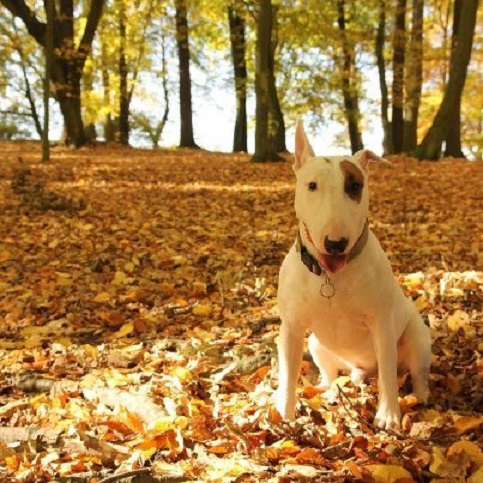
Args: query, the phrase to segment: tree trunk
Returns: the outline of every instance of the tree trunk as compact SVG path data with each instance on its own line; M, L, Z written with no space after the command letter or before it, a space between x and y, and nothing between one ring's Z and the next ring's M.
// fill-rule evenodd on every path
M119 95L119 140L120 144L127 145L129 144L129 112L128 89L127 83L128 69L126 59L126 22L125 5L124 0L119 0L119 34L120 38L119 61L120 90Z
M192 119L193 115L192 108L190 64L189 42L187 12L186 0L175 0L176 33L176 37L179 61L179 81L180 103L180 120L181 124L180 143L179 147L199 148L194 140Z
M461 99L458 99L453 112L454 120L449 129L449 131L446 137L446 141L445 156L460 157L464 157L461 145ZM458 34L461 12L462 0L455 0L453 14L453 22L452 43L451 47L452 55L452 61L454 57L453 53L458 43ZM450 68L452 71L452 64Z
M377 61L380 88L381 92L381 118L383 130L383 146L384 154L390 154L394 153L394 149L392 141L392 127L388 115L389 106L388 91L386 79L386 70L384 53L385 41L386 15L386 0L379 0L379 20L375 44L375 50Z
M269 63L269 94L270 120L272 127L268 126L274 132L274 148L277 153L287 152L285 137L285 123L278 96L275 74L275 56L278 43L278 6L272 6L272 24L271 43Z
M103 108L105 109L106 115L103 122L103 126L104 138L106 143L111 143L115 141L115 128L111 111L111 92L110 77L108 69L108 58L107 47L104 41L101 41L101 70L103 94Z
M405 51L405 28L406 0L397 0L395 22L395 28L393 38L393 74L392 97L392 139L395 153L399 153L403 151L404 145L404 119L403 115L404 103L404 73Z
M44 94L43 100L44 102L44 122L42 136L42 161L46 162L50 160L49 120L50 114L49 108L50 90L50 81L52 65L54 53L54 27L55 7L54 0L46 0L45 5L47 26L46 31L45 60Z
M69 85L61 86L57 85L57 91L56 89L57 98L64 121L65 137L65 143L68 145L72 145L77 148L85 145L87 140L81 115L80 78L78 79L71 79Z
M256 119L255 142L255 152L251 161L258 162L274 161L280 159L275 150L274 141L274 133L270 128L270 118L269 79L272 20L272 9L271 0L259 0L258 18L257 27L256 64L256 76L255 80L256 100Z
M466 0L462 2L461 11L461 15L458 27L458 40L451 57L451 68L448 81L443 98L432 124L426 135L421 143L416 149L414 153L418 158L435 159L440 155L442 143L446 138L454 121L455 109L460 101L466 79L467 69L470 60L478 7L478 0Z
M63 115L67 142L77 147L81 146L87 142L82 121L81 110L80 83L86 59L90 52L93 39L103 10L104 0L92 0L84 31L76 49L76 36L74 30L74 0L59 0L59 9L55 12L54 31L54 57L52 65L51 76L53 87ZM29 32L42 47L46 48L46 24L40 21L24 0L0 0L3 5L14 15L22 19Z
M240 151L247 152L247 112L246 108L247 94L247 71L245 53L246 49L245 34L245 21L241 13L241 0L234 0L228 7L228 17L229 21L231 49L234 72L234 79L236 98L236 116L233 145L233 151L236 152Z
M342 83L342 90L344 101L344 108L345 114L348 124L349 135L352 154L363 148L362 138L359 126L360 110L359 112L357 89L355 77L355 59L353 50L348 41L346 29L345 4L345 0L337 0L338 16L338 25L341 32L343 56Z
M408 74L406 78L406 87L407 99L405 104L404 143L404 150L408 152L412 151L417 145L417 137L418 117L421 97L423 76L422 73L423 48L423 22L424 0L413 0L412 5L412 21L409 53Z

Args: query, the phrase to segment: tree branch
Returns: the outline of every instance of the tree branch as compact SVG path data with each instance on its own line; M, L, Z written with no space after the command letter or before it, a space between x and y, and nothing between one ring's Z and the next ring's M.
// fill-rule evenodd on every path
M79 61L81 70L83 68L86 59L90 52L94 36L97 30L98 25L101 18L105 0L92 0L90 9L85 28L84 33L78 48L78 53L82 54Z
M32 10L27 6L24 0L0 0L0 2L6 8L15 16L20 18L24 23L28 31L41 46L45 47L46 24L39 21Z

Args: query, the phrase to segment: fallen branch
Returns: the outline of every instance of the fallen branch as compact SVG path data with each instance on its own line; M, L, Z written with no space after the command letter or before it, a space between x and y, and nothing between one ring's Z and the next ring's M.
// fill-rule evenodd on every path
M123 472L115 475L109 476L99 481L99 483L111 483L122 480L122 479L135 477L137 476L150 474L153 471L149 468L142 468L140 469L139 469Z
M142 394L133 394L127 391L116 388L98 387L87 387L81 388L79 382L68 380L57 381L45 378L40 378L30 375L26 375L19 379L17 383L18 388L28 393L35 392L47 392L54 396L60 394L79 392L87 401L97 400L107 406L113 407L121 405L128 409L130 413L134 413L147 425L166 415L165 410L153 401L149 396Z

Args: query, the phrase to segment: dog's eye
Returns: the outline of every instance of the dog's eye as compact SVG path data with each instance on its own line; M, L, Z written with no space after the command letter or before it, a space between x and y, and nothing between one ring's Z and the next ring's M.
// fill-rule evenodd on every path
M350 188L352 192L357 193L358 193L362 190L363 186L363 184L356 181L353 181L351 184Z
M310 182L308 185L309 192L310 191L316 191L317 189L317 183L315 182Z

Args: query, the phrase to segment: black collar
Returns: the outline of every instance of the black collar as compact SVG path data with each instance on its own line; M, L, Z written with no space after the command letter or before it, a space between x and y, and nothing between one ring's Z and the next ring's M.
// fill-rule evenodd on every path
M297 232L296 249L301 255L301 260L308 269L311 272L318 276L327 271L322 267L320 265L316 258L309 252L307 248L302 242L300 231ZM368 239L369 227L369 222L366 220L364 227L358 239L350 251L347 263L348 263L355 259L362 251Z

